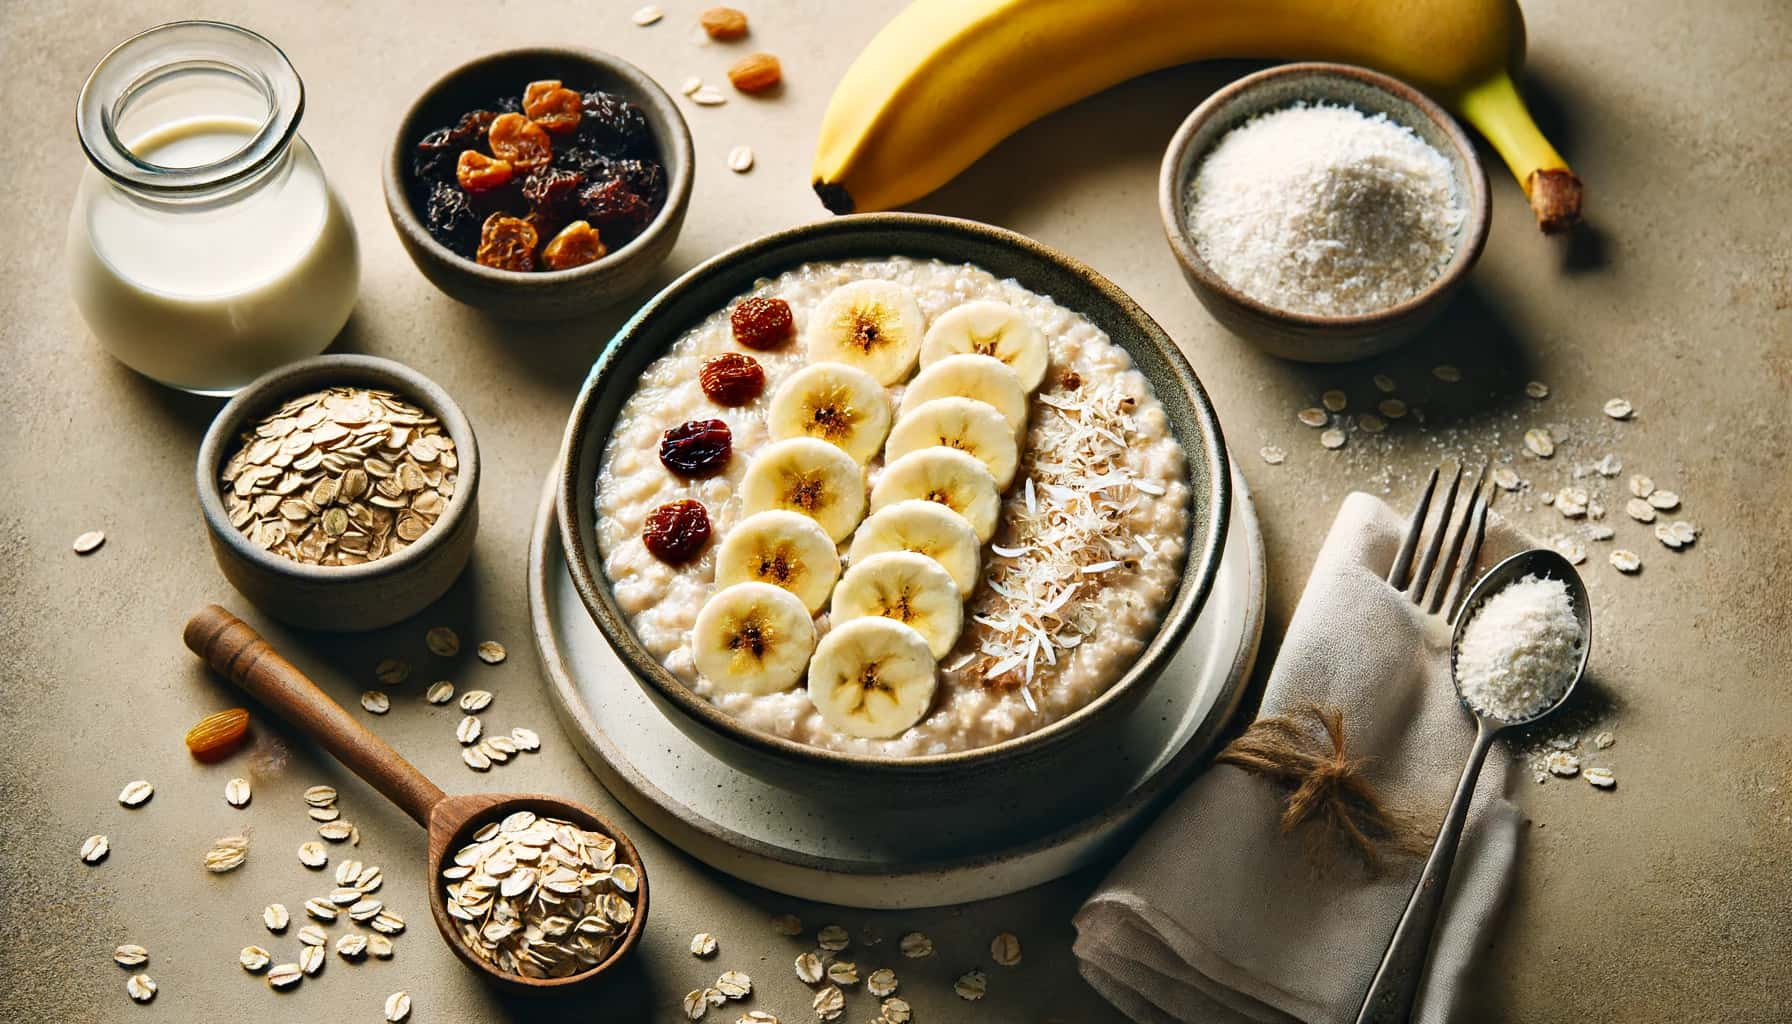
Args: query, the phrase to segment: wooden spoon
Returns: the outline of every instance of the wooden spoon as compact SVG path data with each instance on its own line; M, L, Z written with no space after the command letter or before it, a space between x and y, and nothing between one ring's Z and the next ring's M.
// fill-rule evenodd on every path
M585 806L543 794L476 794L449 796L360 723L275 650L253 628L222 607L211 604L191 617L184 630L185 644L219 673L302 731L427 829L428 890L432 916L444 939L465 964L511 990L538 992L590 982L621 960L636 945L648 913L648 877L637 850L624 833ZM633 921L607 959L581 973L561 978L532 978L504 971L472 950L447 912L440 873L445 861L481 826L518 810L564 819L615 839L617 862L632 865L639 877Z

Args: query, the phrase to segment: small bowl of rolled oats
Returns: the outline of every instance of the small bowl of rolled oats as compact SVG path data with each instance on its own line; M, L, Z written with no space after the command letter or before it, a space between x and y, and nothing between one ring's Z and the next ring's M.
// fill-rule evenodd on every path
M477 529L478 451L472 427L453 400L434 382L402 364L370 356L334 355L305 360L271 372L244 388L215 418L201 443L197 464L197 489L215 557L227 580L262 610L295 626L334 631L366 631L401 621L436 600L456 579L468 561Z

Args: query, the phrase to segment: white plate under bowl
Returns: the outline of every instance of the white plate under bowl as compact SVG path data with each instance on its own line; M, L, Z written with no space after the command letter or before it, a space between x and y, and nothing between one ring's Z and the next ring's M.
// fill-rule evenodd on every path
M588 766L618 801L661 837L717 870L789 896L847 906L886 909L947 905L1004 895L1065 875L1115 849L1205 762L1248 681L1261 634L1265 597L1264 554L1254 506L1242 477L1233 472L1232 518L1215 586L1186 641L1126 724L1125 739L1111 763L1094 769L1126 773L1121 798L1097 815L1065 822L1023 843L989 836L997 822L979 806L938 806L909 810L840 807L771 785L712 756L678 730L647 697L588 616L569 575L553 511L555 471L551 474L531 540L528 583L532 630L557 712ZM1050 787L1040 786L1034 799L1050 803Z

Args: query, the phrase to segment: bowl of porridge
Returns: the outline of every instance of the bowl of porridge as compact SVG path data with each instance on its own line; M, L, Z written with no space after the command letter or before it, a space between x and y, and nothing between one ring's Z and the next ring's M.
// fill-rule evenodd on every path
M594 365L570 418L556 508L575 586L598 627L658 707L695 740L739 768L811 792L909 800L997 793L1025 773L1087 770L1121 756L1112 728L1145 697L1198 614L1218 567L1231 495L1224 443L1208 398L1175 344L1126 294L1092 270L1022 235L974 222L911 214L871 214L793 228L735 248L684 274L625 324Z

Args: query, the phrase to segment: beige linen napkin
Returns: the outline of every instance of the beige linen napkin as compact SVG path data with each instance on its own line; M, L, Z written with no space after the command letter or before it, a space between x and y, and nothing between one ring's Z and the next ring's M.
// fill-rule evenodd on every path
M1421 858L1392 858L1380 878L1370 878L1348 851L1320 871L1303 836L1278 831L1284 791L1234 766L1211 767L1168 807L1077 914L1075 951L1086 979L1118 1008L1139 1022L1351 1022L1419 874ZM1433 830L1444 814L1471 744L1474 726L1455 700L1448 670L1449 632L1385 583L1405 522L1376 497L1358 493L1346 498L1318 558L1264 691L1261 715L1292 713L1310 701L1341 707L1352 755L1374 757L1365 772L1389 808L1408 812ZM1519 817L1501 795L1505 756L1497 744L1468 819L1415 1020L1446 1021L1461 993L1461 979L1503 897L1514 857ZM1495 517L1479 559L1484 567L1528 545Z

